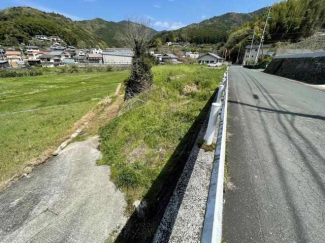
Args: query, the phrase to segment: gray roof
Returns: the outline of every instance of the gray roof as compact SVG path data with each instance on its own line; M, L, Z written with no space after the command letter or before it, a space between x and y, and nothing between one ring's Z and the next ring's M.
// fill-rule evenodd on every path
M162 59L163 58L166 58L164 59L168 58L173 59L177 59L178 57L176 55L168 53L168 54L163 55Z
M103 52L103 57L104 55L115 56L120 56L129 57L133 57L133 53L129 52Z
M40 47L36 46L25 46L25 49L38 49Z
M54 56L55 55L45 54L43 55L42 55L38 58L43 59L44 59L47 58L45 59L49 58L53 58Z
M61 56L63 52L61 51L53 51L49 54L52 55L57 56Z
M204 56L209 55L217 59L223 59L223 58L214 53L209 52L209 53L204 54L198 58L202 58Z

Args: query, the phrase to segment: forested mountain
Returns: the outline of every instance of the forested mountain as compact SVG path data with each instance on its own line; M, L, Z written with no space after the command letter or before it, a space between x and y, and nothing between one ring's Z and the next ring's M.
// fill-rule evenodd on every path
M270 16L266 31L265 39L264 43L277 45L275 44L279 42L296 42L313 34L318 30L325 27L325 5L324 0L290 0L274 4L271 9ZM240 27L230 35L225 46L232 54L232 58L235 60L240 49L241 51L240 56L244 56L244 46L250 44L253 33L255 30L255 44L259 44L265 23L267 12L263 12L265 13L253 21L245 24Z
M170 41L188 41L192 43L201 44L209 43L210 44L214 44L222 42L226 42L228 37L230 33L240 26L247 22L252 21L266 11L266 7L248 14L242 13L229 13L219 16L208 19L196 24L192 24L178 30L172 31L166 31L156 36L163 42Z
M98 19L81 21L74 21L60 14L43 12L29 7L14 7L0 11L0 44L14 45L20 42L28 43L31 38L36 35L57 35L65 41L69 45L73 45L84 48L87 47L101 47L114 46L119 47L123 45L116 37L122 31L125 26L125 21L119 22L109 22L102 19ZM153 29L150 30L155 33Z

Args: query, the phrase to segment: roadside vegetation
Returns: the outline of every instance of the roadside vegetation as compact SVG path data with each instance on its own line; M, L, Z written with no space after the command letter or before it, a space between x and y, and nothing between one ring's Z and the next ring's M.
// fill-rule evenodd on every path
M182 143L182 147L178 146L218 86L226 69L210 69L204 66L192 65L186 65L174 66L169 65L165 66L157 66L153 68L154 81L151 89L125 102L121 108L119 117L101 129L100 135L102 140L101 149L104 158L97 163L102 164L107 164L111 166L111 176L116 185L125 193L130 213L133 209L132 204L137 200L141 200L147 193L150 187L151 194L146 203L154 203L157 195L164 181L172 171L174 166L178 163L177 154L181 156L186 146L186 141ZM156 189L151 187L159 175L160 182L155 184ZM162 169L168 161L169 169L164 168L164 175L161 175ZM169 161L173 155L173 161Z
M25 77L0 79L0 155L0 182L8 179L20 171L35 158L39 156L47 149L56 148L65 136L69 134L73 128L74 124L78 121L86 114L96 107L99 102L104 98L115 93L116 87L128 77L128 72L103 72L97 73L50 74L34 77Z
M128 70L131 68L127 67L123 67L101 66L91 66L91 65L83 67L79 67L76 65L72 65L70 66L65 66L53 68L41 67L31 67L24 69L6 69L0 70L0 78L16 77L37 76L48 74L56 74L75 73L79 73L106 72L119 71Z

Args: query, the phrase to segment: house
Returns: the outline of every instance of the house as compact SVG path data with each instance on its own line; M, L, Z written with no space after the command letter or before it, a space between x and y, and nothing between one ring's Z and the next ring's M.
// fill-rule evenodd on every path
M120 52L116 51L111 52L105 51L107 52L103 52L103 60L104 64L115 65L128 65L132 64L133 52L121 51Z
M100 49L92 48L94 49L90 49L90 54L102 54L103 52L103 50L99 48Z
M0 60L0 69L3 69L11 67L10 66L8 61L6 60Z
M86 51L82 50L78 50L77 53L78 56L86 56Z
M198 58L199 63L202 64L208 64L221 63L223 62L223 58L222 58L216 54L209 52L211 53L207 53L202 55Z
M256 59L258 51L259 45L255 45L251 46L252 45L247 45L245 50L245 54L243 62L244 66L245 65L249 63L253 63ZM258 58L263 55L268 55L269 49L270 49L270 45L263 45L260 50L259 55L258 53Z
M170 62L174 64L178 64L183 63L178 61L178 57L176 55L172 54L166 54L161 57L162 61L162 62L167 63L165 62Z
M66 51L64 51L61 55L61 59L63 60L67 58L70 59L71 57L71 56L70 52Z
M51 41L62 42L62 39L60 37L56 36L50 36L49 38Z
M85 55L81 56L79 55L74 56L73 58L76 64L77 63L87 63L88 62L86 56Z
M63 64L68 65L76 65L77 63L76 61L75 63L75 59L71 59L67 58L63 60Z
M194 59L198 59L199 57L199 53L197 52L186 52L185 55L185 57Z
M29 51L27 54L29 60L35 60L39 58L39 56L43 54L42 52L38 51Z
M101 54L88 54L87 56L89 63L93 63L102 64L103 62L103 55Z
M54 44L50 46L50 49L53 51L64 51L66 48L62 46L58 43L54 43Z
M37 46L26 46L24 47L27 52L27 53L35 51L39 51L39 47Z
M49 41L50 39L45 35L35 35L35 38L41 40L45 41Z
M21 52L19 51L9 51L7 50L5 55L8 60L10 66L13 67L19 67L23 61Z
M39 59L27 59L29 60L25 60L28 65L31 66L41 66L41 60Z
M76 55L76 51L77 51L76 47L73 46L69 46L66 48L66 52L67 50L70 54L72 56Z
M62 53L64 52L58 51L54 51L49 54L45 54L40 56L39 58L43 67L55 67L60 65L62 61Z
M6 59L5 54L5 50L4 49L0 49L0 60L5 60Z

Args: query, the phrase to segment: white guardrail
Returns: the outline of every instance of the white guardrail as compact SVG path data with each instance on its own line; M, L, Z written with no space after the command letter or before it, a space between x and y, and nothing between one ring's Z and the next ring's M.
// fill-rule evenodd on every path
M223 205L224 170L225 168L226 146L227 113L228 105L228 68L222 83L220 86L216 101L212 106L207 131L205 137L205 142L209 145L213 144L214 135L217 129L217 121L219 113L221 113L220 121L218 129L218 134L213 167L212 172L205 216L201 239L202 243L222 243L222 227Z

